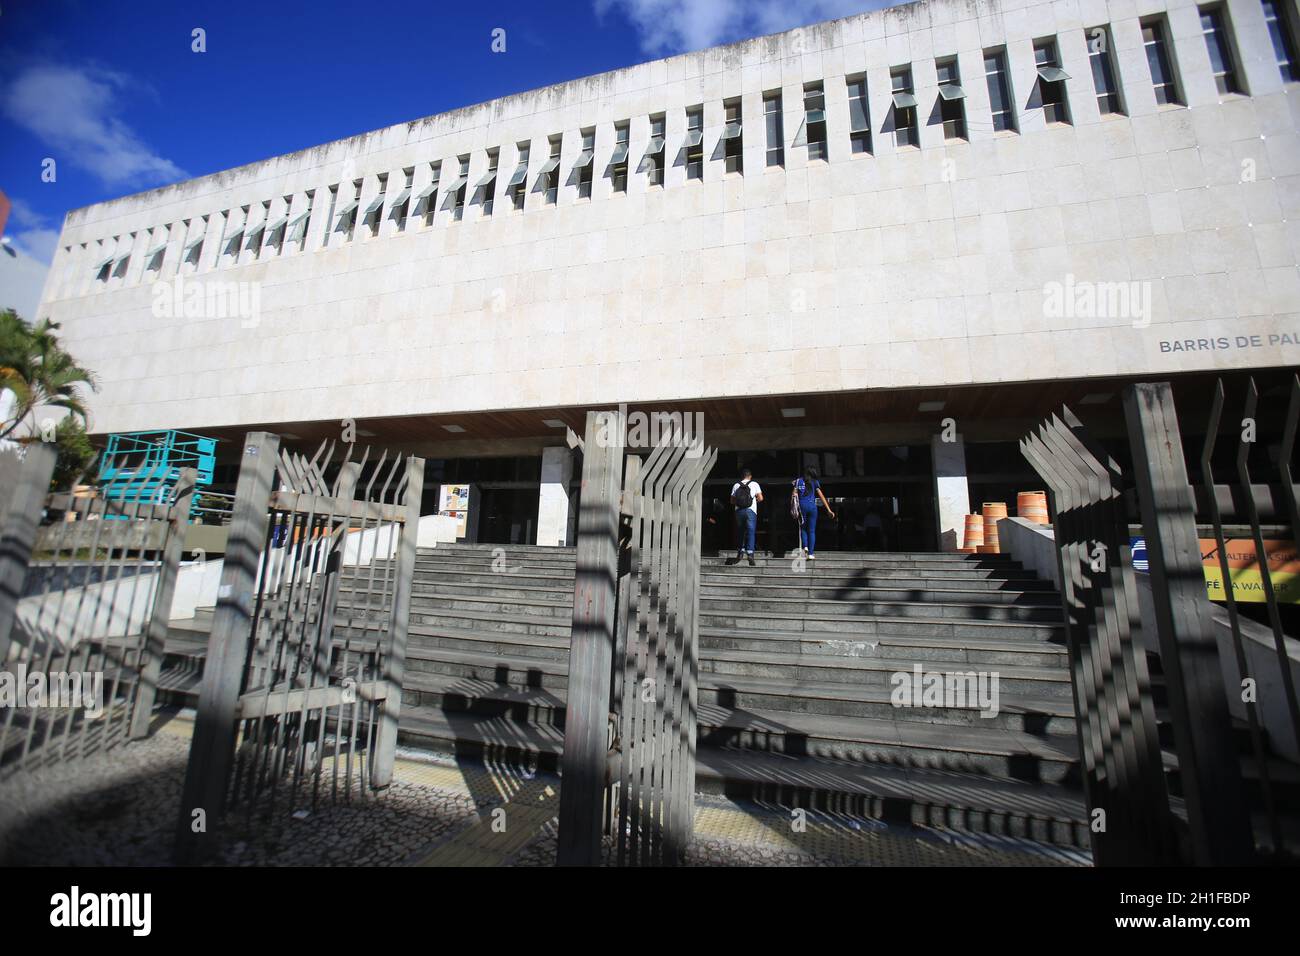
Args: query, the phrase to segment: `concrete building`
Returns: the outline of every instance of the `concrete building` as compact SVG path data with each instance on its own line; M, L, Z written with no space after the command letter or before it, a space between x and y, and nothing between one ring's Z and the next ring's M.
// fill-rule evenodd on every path
M310 446L354 422L359 439L427 454L430 502L440 482L472 482L479 491L478 540L562 543L571 537L575 479L563 426L579 427L586 409L616 405L702 415L706 440L723 450L712 481L708 546L731 540L725 498L740 465L785 487L805 461L817 463L843 514L823 547L952 547L970 506L1040 485L1014 446L1029 424L1063 400L1117 425L1119 385L1135 379L1168 379L1193 403L1217 374L1257 373L1264 386L1300 362L1300 81L1295 0L928 0L593 76L456 110L68 213L37 317L61 322L71 351L103 380L91 403L94 433L173 427L231 439L263 426ZM778 506L760 524L760 549L792 546Z

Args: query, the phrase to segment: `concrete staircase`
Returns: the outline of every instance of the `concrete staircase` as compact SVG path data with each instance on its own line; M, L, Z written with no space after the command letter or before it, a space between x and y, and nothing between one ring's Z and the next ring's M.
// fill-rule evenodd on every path
M1087 837L1077 777L1073 711L1058 599L1049 586L1004 556L827 553L798 573L781 558L731 566L721 557L706 558L702 571L698 782L701 789L749 798L844 810L890 819L1016 834L1086 847ZM401 733L406 744L465 755L522 760L553 768L561 755L575 553L571 549L446 545L420 552L415 574ZM927 672L998 671L1001 708L995 717L982 717L975 706L899 708L891 704L891 676L916 664ZM345 590L339 598L346 607L354 597Z
M1007 557L924 553L823 554L798 573L788 560L759 557L754 567L718 556L705 558L702 570L697 786L702 790L743 798L975 831L1003 833L1087 848L1088 839L1078 773L1073 709L1059 599L1051 587ZM557 769L562 749L575 552L571 549L445 545L418 553L409 625L410 637L400 736L409 746ZM987 718L975 706L896 707L891 700L891 677L916 665L926 672L998 672L999 713ZM213 610L201 607L192 621L172 621L160 689L164 703L195 703ZM1174 813L1181 815L1181 782L1166 710L1164 681L1158 656L1148 655ZM1268 762L1280 808L1300 802L1300 769L1273 757ZM1238 726L1246 784L1255 805L1260 807L1259 778L1244 726ZM1287 811L1284 820L1288 850L1300 848L1300 815ZM342 587L341 608L356 607L361 597ZM1258 811L1253 822L1262 844L1271 842Z

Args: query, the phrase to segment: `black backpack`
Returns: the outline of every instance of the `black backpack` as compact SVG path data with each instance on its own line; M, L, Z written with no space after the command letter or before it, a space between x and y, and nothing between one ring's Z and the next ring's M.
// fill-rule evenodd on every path
M739 509L743 509L750 508L753 502L753 498L749 488L749 481L742 481L735 493L735 506Z

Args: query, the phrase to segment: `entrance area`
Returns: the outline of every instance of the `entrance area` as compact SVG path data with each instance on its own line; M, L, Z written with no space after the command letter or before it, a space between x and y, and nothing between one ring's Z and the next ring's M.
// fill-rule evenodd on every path
M765 497L759 507L756 550L781 555L799 546L799 529L788 508L792 482L808 466L817 468L825 494L836 514L835 520L822 511L817 524L817 551L927 551L935 549L935 521L931 451L926 445L875 446L819 450L739 451L722 453L704 488L704 553L733 550L738 540L729 492L745 467L750 468Z

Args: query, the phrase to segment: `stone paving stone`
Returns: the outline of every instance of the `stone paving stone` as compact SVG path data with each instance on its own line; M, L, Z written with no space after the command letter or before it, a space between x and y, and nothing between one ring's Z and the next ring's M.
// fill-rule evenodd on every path
M560 780L554 775L509 763L459 761L453 757L403 749L398 753L393 786L379 796L353 792L348 799L323 799L301 820L284 799L268 814L233 814L227 822L217 863L234 866L303 865L550 866L554 864ZM188 752L190 724L171 719L146 740L31 772L11 773L0 780L0 865L167 865ZM843 815L812 812L801 818L780 807L737 802L702 794L696 801L696 834L685 859L691 866L1077 866L1091 863L1085 852L1018 839L897 825ZM606 838L602 858L608 866L614 859L614 840Z

